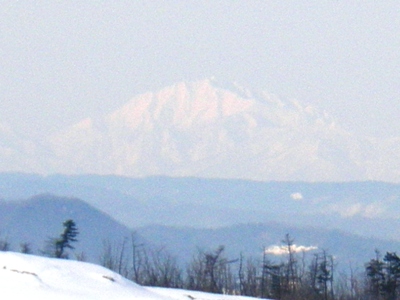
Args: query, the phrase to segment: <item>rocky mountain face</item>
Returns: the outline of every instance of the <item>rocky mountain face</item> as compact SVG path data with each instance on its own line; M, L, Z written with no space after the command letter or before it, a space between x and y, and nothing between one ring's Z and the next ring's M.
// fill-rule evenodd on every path
M182 177L189 176L212 178L235 178L256 180L325 181L376 180L398 182L400 166L400 139L380 140L356 136L344 130L325 113L294 100L283 100L265 92L252 92L235 85L224 86L212 79L189 83L179 83L157 92L149 92L136 97L119 109L102 118L88 118L38 144L22 141L14 142L11 149L0 146L0 155L4 158L3 162L13 155L23 158L18 168L3 166L4 170L25 170L33 172L56 173L86 173L137 176L161 175ZM2 130L0 140L6 142L10 134Z

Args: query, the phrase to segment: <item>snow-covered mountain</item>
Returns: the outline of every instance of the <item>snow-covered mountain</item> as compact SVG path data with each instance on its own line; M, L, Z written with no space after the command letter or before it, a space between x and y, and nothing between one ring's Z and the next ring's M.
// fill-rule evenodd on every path
M259 180L296 180L319 181L377 180L398 181L400 152L394 150L400 147L400 140L382 141L357 137L342 129L326 113L302 104L295 100L283 100L265 92L255 93L235 85L223 86L213 79L187 83L179 83L156 92L149 92L136 97L119 109L100 119L88 118L52 137L50 147L54 155L53 170L64 173L83 173L114 174L132 176L162 175L175 176L194 176L214 178L237 178Z
M3 299L38 299L45 300L49 299L66 300L80 299L91 300L114 299L118 300L129 299L152 300L175 300L194 299L198 298L206 300L248 300L255 299L250 297L219 295L199 292L171 289L163 289L143 287L136 284L109 270L99 266L87 263L60 259L52 259L48 258L9 252L0 252L0 271L1 293Z
M76 173L111 174L140 177L152 175L187 176L214 178L235 178L256 180L325 181L375 180L398 182L400 177L400 138L384 140L356 136L346 131L326 113L295 100L280 99L275 95L247 90L235 84L221 84L213 78L189 83L182 82L155 92L149 92L135 97L125 105L103 117L87 118L68 128L61 129L57 134L38 141L18 135L5 125L0 125L0 170L45 173Z

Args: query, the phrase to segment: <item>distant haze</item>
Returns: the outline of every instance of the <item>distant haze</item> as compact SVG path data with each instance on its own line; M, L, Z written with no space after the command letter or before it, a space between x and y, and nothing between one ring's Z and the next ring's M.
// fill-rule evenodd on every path
M0 5L0 123L24 135L40 139L87 117L95 118L112 112L136 95L146 91L154 91L177 82L198 80L215 76L225 81L236 82L252 88L261 88L285 98L294 98L327 111L349 131L368 136L397 136L400 131L399 83L400 79L400 3L396 1L188 1L99 1L70 2L37 1L31 2L5 0Z

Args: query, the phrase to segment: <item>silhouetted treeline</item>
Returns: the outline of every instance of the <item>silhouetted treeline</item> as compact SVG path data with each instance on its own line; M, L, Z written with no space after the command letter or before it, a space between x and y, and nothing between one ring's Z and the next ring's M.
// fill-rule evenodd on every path
M100 264L142 285L196 290L208 292L250 296L254 297L287 300L391 300L400 299L400 259L395 252L388 252L383 256L376 249L374 258L369 261L359 270L349 266L347 272L339 271L338 266L339 262L326 250L322 250L311 252L296 252L294 240L287 234L282 241L284 253L279 260L271 259L264 249L260 249L261 257L246 257L241 253L236 257L227 257L224 246L220 246L213 250L198 250L189 262L184 265L180 264L177 258L168 253L165 248L155 248L139 243L137 237L133 234L119 243L104 242L102 254L100 258ZM0 239L0 251L8 251L13 250L8 241ZM24 253L33 253L28 243L20 244L20 251ZM84 254L79 254L76 259L84 260ZM75 241L74 235L70 241Z
M285 252L279 261L270 260L264 249L262 257L245 257L242 253L235 257L226 257L225 248L221 246L213 250L208 251L198 250L187 264L183 266L178 263L178 259L169 254L164 248L154 249L137 243L134 234L129 241L125 240L119 244L105 243L101 264L142 285L189 289L209 292L251 296L263 298L301 300L391 300L400 299L400 258L393 252L389 252L383 257L376 251L376 257L365 263L362 269L358 271L350 266L347 272L338 271L338 262L326 249L311 253L301 252L295 252L294 241L288 234L282 241Z

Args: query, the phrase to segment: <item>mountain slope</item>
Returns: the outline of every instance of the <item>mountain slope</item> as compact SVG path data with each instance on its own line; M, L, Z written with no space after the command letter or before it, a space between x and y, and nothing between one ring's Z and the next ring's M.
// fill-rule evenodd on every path
M235 84L222 84L213 78L201 81L178 83L155 92L149 92L135 97L125 105L107 115L89 117L68 128L61 129L57 134L38 140L15 133L11 128L0 124L0 170L44 173L93 174L111 174L140 177L158 175L180 177L228 178L257 180L328 181L373 180L399 182L400 174L400 138L383 139L360 137L346 131L326 113L295 100L281 99L265 92L247 90Z
M377 249L383 252L394 251L400 247L400 241L390 241L377 238L363 237L337 230L328 230L324 228L291 226L275 222L266 222L257 224L240 224L218 228L202 228L155 226L148 226L136 229L138 233L150 242L159 244L182 260L190 261L199 249L203 251L215 250L221 245L225 246L227 256L231 259L236 259L242 254L246 257L251 257L261 260L264 248L271 249L275 246L281 246L284 236L288 233L298 247L303 246L310 249L309 257L320 251L325 250L334 256L340 269L348 271L348 267L350 263L354 266L361 267L373 256L373 252ZM278 261L283 257L269 253L268 258L274 261Z
M2 285L2 295L3 299L18 299L31 298L44 300L47 299L66 299L70 300L75 299L94 299L98 300L103 299L131 299L136 297L141 299L162 300L170 299L167 297L163 297L131 282L117 274L102 267L80 262L57 259L52 259L8 252L4 252L0 254L0 277Z
M119 244L126 238L131 238L132 231L102 212L92 207L81 200L74 198L57 197L50 195L36 196L24 201L16 202L0 201L0 238L7 240L11 245L12 249L17 249L21 243L28 243L32 251L36 253L46 250L46 244L50 238L58 238L63 229L62 224L66 219L72 219L76 222L79 233L75 251L72 251L71 256L84 254L85 259L94 262L98 262L104 250L104 243Z
M381 161L374 158L381 145L375 144L367 139L361 139L343 130L324 113L319 112L313 107L305 106L294 100L281 100L274 96L266 93L253 93L235 86L223 87L212 79L189 83L180 83L157 92L140 95L116 111L101 119L87 119L53 137L51 146L57 158L54 168L69 173L117 174L131 176L163 175L176 176L190 176L214 178L239 178L261 180L285 180L332 181L368 179L381 179L392 180L398 171L387 166L383 155ZM382 174L372 172L377 163L386 168Z
M236 180L218 180L191 178L167 178L159 177L140 179L112 176L87 175L83 176L44 176L17 174L0 174L0 196L8 198L14 193L17 198L27 197L30 193L49 192L70 195L74 194L109 213L114 212L114 217L135 229L137 242L152 247L156 245L167 246L179 259L192 257L197 248L215 248L221 244L225 245L231 256L235 257L241 252L258 257L262 247L278 244L287 232L301 245L318 247L328 250L340 259L342 265L346 265L349 260L366 262L375 248L385 251L394 251L400 247L400 235L395 229L400 226L398 218L400 185L376 182L330 183L278 182L259 182ZM98 262L105 249L104 239L118 252L126 237L126 250L131 246L131 231L89 205L75 198L65 198L43 195L24 201L0 201L0 240L6 238L17 251L20 242L29 242L35 253L44 248L45 242L51 237L58 237L62 229L62 222L69 218L75 219L80 233L75 253L84 252L89 261Z
M239 223L252 223L272 221L282 222L295 226L312 226L322 228L334 228L369 237L400 240L400 234L394 229L400 226L398 216L400 212L400 185L380 182L315 183L299 182L262 182L242 180L156 177L144 178L134 178L115 176L85 175L62 175L46 176L23 174L0 173L0 197L8 200L29 198L33 195L48 193L63 196L82 199L94 207L105 212L130 228L140 227L153 224L176 226L213 227L228 226ZM57 223L57 227L62 223Z

